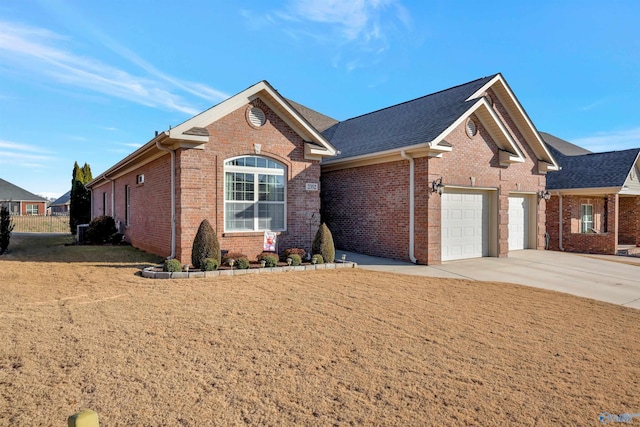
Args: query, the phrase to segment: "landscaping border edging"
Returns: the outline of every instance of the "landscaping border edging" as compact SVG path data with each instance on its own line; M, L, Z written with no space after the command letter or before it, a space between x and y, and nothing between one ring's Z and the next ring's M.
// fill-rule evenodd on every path
M147 267L142 270L142 277L154 279L180 279L205 278L223 276L232 276L252 274L260 274L281 273L295 271L305 271L326 270L348 268L357 268L357 263L348 261L340 263L330 263L310 265L275 267L270 267L246 269L204 271L182 272L174 272L154 271L159 267Z

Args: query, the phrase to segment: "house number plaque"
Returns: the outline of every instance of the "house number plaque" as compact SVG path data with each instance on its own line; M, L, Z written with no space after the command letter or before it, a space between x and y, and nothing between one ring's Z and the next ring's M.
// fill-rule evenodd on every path
M318 191L318 184L316 183L306 183L306 190L309 191Z

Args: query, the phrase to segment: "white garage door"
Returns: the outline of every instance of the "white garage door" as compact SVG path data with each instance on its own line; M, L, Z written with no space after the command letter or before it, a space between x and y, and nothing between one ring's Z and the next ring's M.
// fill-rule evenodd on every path
M509 237L508 241L509 245L509 250L518 250L528 248L530 243L528 242L529 236L529 198L525 196L509 196L509 211L508 215L509 219L509 223L508 227Z
M441 257L442 261L488 256L488 240L489 220L488 197L486 193L452 193L442 193L441 222L441 234L442 250Z

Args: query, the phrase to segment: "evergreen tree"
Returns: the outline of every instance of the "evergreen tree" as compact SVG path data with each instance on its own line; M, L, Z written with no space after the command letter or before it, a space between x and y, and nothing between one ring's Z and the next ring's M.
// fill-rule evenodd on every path
M324 262L333 263L335 256L335 248L333 239L331 231L325 223L322 223L317 232L312 245L312 254L314 255L318 254L323 256Z
M4 207L0 207L0 255L2 255L8 248L12 230L13 230L14 226L8 209Z
M91 194L89 190L85 188L85 184L92 180L92 175L90 167L86 162L81 169L76 161L72 173L69 214L70 216L69 221L71 233L75 234L77 230L77 225L82 224L88 224L91 219Z

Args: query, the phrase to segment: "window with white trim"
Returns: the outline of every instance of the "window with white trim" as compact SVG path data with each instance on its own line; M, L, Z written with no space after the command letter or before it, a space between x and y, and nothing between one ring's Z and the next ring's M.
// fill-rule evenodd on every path
M593 232L594 223L593 210L593 205L589 204L582 204L580 208L581 229L581 233L589 233Z
M131 203L130 186L126 184L125 189L125 225L128 226L130 225Z
M27 204L26 207L26 214L29 215L38 215L39 213L39 208L38 204Z
M258 156L245 156L227 160L224 165L225 179L225 231L284 231L286 222L286 172L285 166L271 159Z

